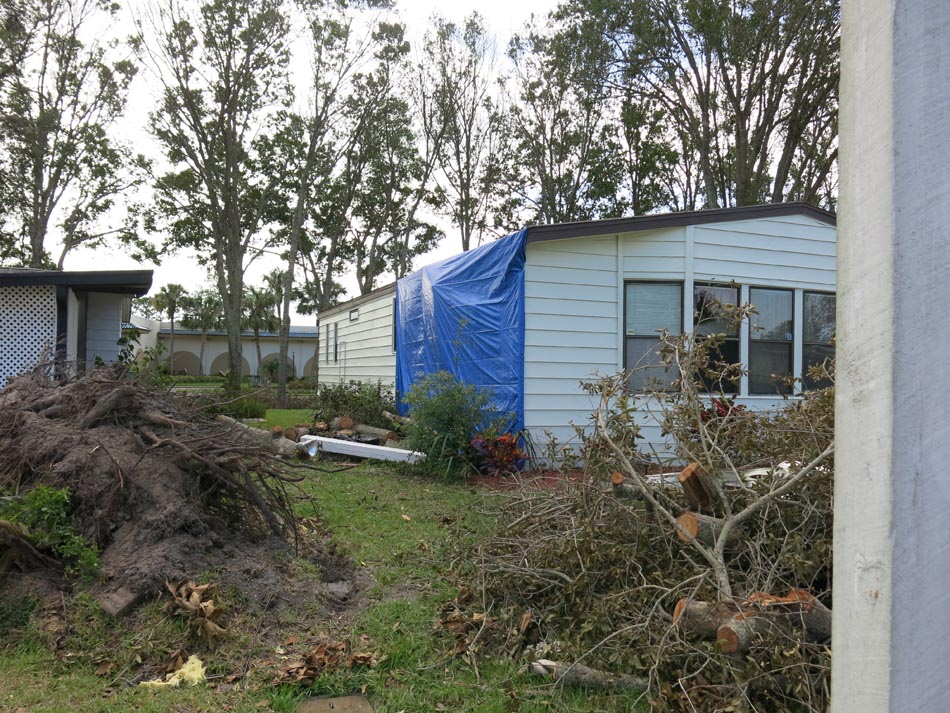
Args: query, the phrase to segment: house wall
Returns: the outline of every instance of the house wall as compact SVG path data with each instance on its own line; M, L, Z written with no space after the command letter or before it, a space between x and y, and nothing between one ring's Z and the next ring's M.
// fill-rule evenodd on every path
M67 288L67 338L66 351L67 359L70 364L76 364L78 357L79 327L79 317L80 303L75 291L71 288Z
M326 312L321 316L320 325L321 344L319 362L319 383L338 383L352 380L367 381L380 381L387 386L394 386L396 362L393 339L395 284L370 295L363 299L352 301L341 307ZM355 309L359 310L356 319L351 319L351 312ZM334 354L334 336L336 340L336 351Z
M174 368L177 373L183 371L190 375L197 375L201 345L201 335L180 334L176 330ZM227 356L228 350L226 335L208 335L203 356L203 374L212 375L228 370ZM294 375L298 378L305 376L305 366L310 364L314 353L314 339L294 339L291 334L288 351L288 356L294 367ZM244 375L258 375L257 352L253 336L243 336L242 341L242 356L245 362L243 370ZM272 359L276 359L279 353L279 341L278 337L262 336L260 340L262 358L265 364ZM170 348L170 335L163 333L156 338L164 344L166 358Z
M89 365L94 364L98 358L107 363L114 362L118 359L120 348L118 341L121 335L121 312L123 295L108 293L89 292L87 298L86 327L86 360Z
M6 384L7 379L34 367L44 351L49 349L51 357L57 336L57 319L56 288L52 286L0 286L0 388Z
M525 424L538 444L544 444L548 431L560 441L578 444L572 424L586 425L596 404L580 387L581 380L617 373L624 364L624 282L631 280L675 280L683 283L684 305L691 305L694 282L736 282L742 286L741 298L747 302L749 285L795 289L794 374L801 374L801 312L803 290L831 291L835 290L835 228L803 215L728 222L587 238L576 238L529 243L526 250ZM641 416L645 447L665 454L670 449L654 419ZM757 410L775 408L783 403L779 397L744 395L737 401ZM682 330L692 330L692 309L684 309ZM747 379L743 379L740 394L748 394Z

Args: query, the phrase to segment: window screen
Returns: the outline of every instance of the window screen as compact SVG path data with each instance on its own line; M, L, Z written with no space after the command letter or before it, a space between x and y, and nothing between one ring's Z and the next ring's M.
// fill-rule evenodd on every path
M661 364L659 331L665 329L674 334L681 333L682 313L682 285L678 283L661 283L631 282L625 284L625 367L629 373L629 385L631 389L641 391L650 388L661 388L676 379L677 375Z

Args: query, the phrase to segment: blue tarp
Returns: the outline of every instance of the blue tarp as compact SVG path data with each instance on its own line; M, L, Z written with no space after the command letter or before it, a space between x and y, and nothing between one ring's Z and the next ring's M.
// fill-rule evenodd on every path
M524 277L526 231L522 230L476 249L425 267L397 281L396 328L396 396L407 393L416 381L437 371L449 371L460 381L475 385L489 394L490 402L498 414L510 419L510 427L517 431L523 430L524 334L525 330ZM399 410L405 415L406 406L400 401Z

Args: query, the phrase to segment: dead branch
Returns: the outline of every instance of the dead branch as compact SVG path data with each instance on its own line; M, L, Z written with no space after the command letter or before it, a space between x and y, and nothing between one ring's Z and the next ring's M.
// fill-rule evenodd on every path
M649 682L644 678L623 674L617 674L596 670L578 663L569 664L543 659L538 659L531 664L532 672L537 675L546 677L564 685L573 685L593 688L627 690L643 690L647 688Z

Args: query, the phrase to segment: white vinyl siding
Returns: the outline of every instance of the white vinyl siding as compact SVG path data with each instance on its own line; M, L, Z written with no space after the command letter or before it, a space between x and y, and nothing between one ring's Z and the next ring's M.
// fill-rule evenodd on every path
M617 372L618 335L617 256L615 236L562 240L529 244L526 249L525 290L525 425L539 445L543 445L544 431L549 431L564 443L577 438L570 421L583 425L590 415L593 405L591 398L580 389L580 382L598 374L607 375Z
M336 383L352 381L379 381L388 386L394 386L396 360L392 345L395 285L365 299L344 304L325 313L321 318L321 335L325 338L328 333L331 338L321 351L319 370L319 383ZM351 320L351 313L354 309L359 311L353 315L356 319Z
M118 342L121 335L121 311L123 295L107 293L88 293L86 319L86 362L90 365L94 364L97 358L106 363L116 362L120 349Z
M758 286L834 290L836 253L835 232L833 227L816 220L802 216L783 217L700 225L693 227L693 242L694 246L693 269L695 281L728 282Z
M578 443L572 424L587 425L595 404L580 388L581 379L617 373L623 368L624 283L634 281L681 282L686 305L691 305L694 283L735 283L742 286L742 297L747 300L750 286L794 290L796 314L800 313L803 291L835 292L835 227L805 216L786 216L707 224L587 238L583 237L529 243L526 249L525 425L539 446L544 444L546 429L563 442ZM641 448L663 453L669 448L656 422L643 415ZM737 402L756 410L778 408L784 403L779 397L762 395L740 397ZM795 320L795 370L801 369L801 321ZM683 329L692 329L692 309L683 310ZM744 358L748 332L746 325L742 342ZM748 392L747 378L742 381L743 394Z

